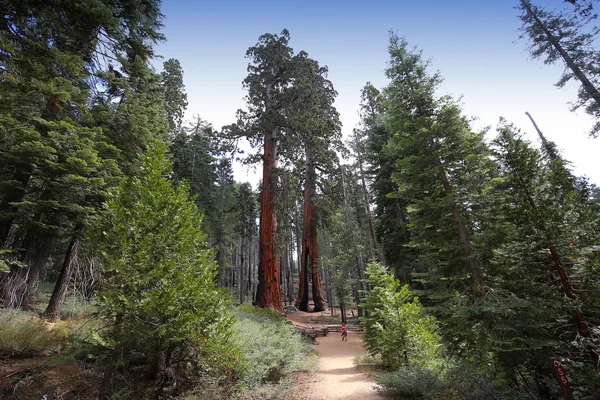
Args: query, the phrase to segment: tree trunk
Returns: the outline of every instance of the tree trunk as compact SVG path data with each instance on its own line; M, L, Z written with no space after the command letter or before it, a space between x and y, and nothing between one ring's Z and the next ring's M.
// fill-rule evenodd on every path
M48 305L44 314L51 320L55 320L60 314L67 292L68 285L72 275L73 265L78 256L78 253L82 239L87 227L83 222L79 222L76 226L63 261L60 273Z
M118 345L110 351L110 352L106 362L105 372L104 370L101 389L99 395L99 400L110 400L113 388L114 376L116 372L117 366L117 362L119 358L120 349ZM124 315L120 313L115 317L115 321L114 325L116 326L120 325L123 320Z
M481 292L483 289L482 275L478 265L473 254L472 248L464 222L458 206L455 201L451 201L451 208L452 214L466 258L474 288L476 292ZM432 138L428 139L431 151L434 153L437 166L438 166L438 175L442 183L445 195L447 196L453 196L453 190L443 165L437 153L435 144Z
M293 233L292 233L290 242L286 248L287 252L288 261L289 269L289 273L287 285L288 285L288 300L291 305L294 301L294 273L295 275L294 266L294 260L292 255L293 237Z
M246 281L244 276L246 259L245 255L246 249L246 239L245 233L241 240L240 253L239 278L238 288L239 292L239 296L240 304L243 304L245 300L245 285Z
M308 296L308 284L307 280L309 264L312 271L312 292L315 312L324 311L326 307L321 291L322 284L320 270L320 260L318 252L317 227L317 220L314 207L314 198L316 195L316 176L314 155L312 150L309 145L306 150L305 182L304 197L304 217L302 247L302 260L301 271L301 283L299 291L298 304L303 311L307 311L307 304L305 302ZM304 282L302 282L302 277L304 277Z
M543 23L532 9L528 1L522 0L521 3L543 31L548 40L561 56L566 64L571 70L575 76L581 83L584 89L588 94L595 101L598 106L600 106L600 93L596 87L592 83L569 55L563 48L560 43L558 38L553 35L544 23Z
M273 171L277 163L277 146L276 131L265 133L264 146L263 175L261 193L260 228L259 257L258 280L258 285L255 303L260 307L273 309L279 312L283 313L282 303L281 301L279 264L276 255L276 247L275 238L276 231L275 200L275 191L276 183Z
M22 200L25 195L25 190L31 174L18 170L17 170L14 175L12 180L18 183L19 186L8 191L4 196L0 205L0 246L3 245L8 235L14 219L13 213L17 212L17 207L12 204L13 203L22 201Z
M308 281L308 272L306 260L305 248L303 247L302 251L301 260L300 272L299 279L299 292L298 297L296 301L295 307L302 311L308 311L309 288Z
M362 162L361 153L359 149L358 140L357 136L356 143L357 153L357 157L363 190L366 209L367 211L370 232L372 244L375 255L376 261L381 264L382 258L379 244L376 237L373 220L372 214L370 206L370 198L368 189L366 183Z
M364 275L364 268L361 256L357 254L356 258L357 262L357 285L355 289L355 301L357 305L357 312L359 317L363 317L363 310L360 304L362 297L361 290L363 294L365 290L369 288L365 288Z

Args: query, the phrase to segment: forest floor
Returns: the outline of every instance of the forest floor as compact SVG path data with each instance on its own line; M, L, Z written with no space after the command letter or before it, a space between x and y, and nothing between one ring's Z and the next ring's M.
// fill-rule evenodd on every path
M292 400L333 400L337 399L352 400L363 400L382 399L375 388L375 384L369 376L361 371L354 363L354 358L364 353L363 343L359 332L349 331L348 341L342 341L339 332L330 332L328 336L317 338L312 348L319 356L317 371L297 375L296 392ZM297 312L286 316L294 325L301 327L313 326L317 329L318 325L311 321L316 317L314 313Z

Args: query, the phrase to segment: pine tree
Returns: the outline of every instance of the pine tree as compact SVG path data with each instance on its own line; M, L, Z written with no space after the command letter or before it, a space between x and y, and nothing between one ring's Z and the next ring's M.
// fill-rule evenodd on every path
M586 25L598 16L593 12L592 2L585 5L577 5L574 12L565 12L561 13L549 12L532 4L530 0L520 0L520 5L523 36L528 37L530 41L529 50L533 58L544 58L544 64L553 64L561 60L565 66L565 70L555 86L562 87L570 81L576 79L580 85L577 102L573 105L573 111L583 106L585 111L596 119L600 120L600 76L597 66L597 60L600 54L595 47L596 30L586 29ZM589 133L595 137L600 129L600 122L596 122Z
M188 103L183 80L183 70L178 59L168 59L163 65L163 70L161 73L161 84L164 90L164 101L167 118L169 122L169 131L171 135L178 133L182 127L183 119Z
M413 252L407 245L410 238L406 208L406 202L396 195L398 184L391 179L395 168L395 157L387 151L387 144L393 136L393 132L387 127L383 119L385 106L381 92L368 82L361 92L361 128L355 131L357 146L363 149L365 162L367 166L364 171L372 181L371 188L375 205L374 214L374 227L382 249L382 256L404 283L410 282L411 263L414 258Z
M201 228L201 215L189 195L188 186L182 183L175 189L167 178L172 172L166 153L166 146L159 143L142 159L141 174L128 180L109 197L106 210L94 225L96 251L101 256L104 280L99 300L101 315L117 323L98 332L104 344L112 349L111 363L105 372L103 395L108 396L112 387L112 380L117 362L127 363L127 359L119 360L124 355L133 350L142 355L150 366L152 378L156 378L168 366L172 366L192 355L199 364L211 369L220 367L222 348L227 342L233 318L226 293L218 289L215 281L217 269L214 259L214 252L206 247L206 235ZM191 345L196 347L193 352L189 352Z
M598 359L597 353L589 350L593 347L593 328L585 315L588 310L596 321L597 314L593 305L583 303L577 294L579 285L588 286L594 278L586 274L584 265L590 262L594 263L595 255L589 253L595 236L596 224L584 185L577 185L576 180L566 168L563 160L556 151L552 143L546 141L545 154L533 148L521 136L514 126L502 120L498 128L498 136L494 142L503 177L504 199L500 222L507 231L496 251L498 255L494 262L500 264L503 274L517 274L523 278L517 281L510 279L499 281L500 286L517 296L529 302L531 317L511 322L513 331L525 336L520 347L536 348L540 352L538 360L548 357L552 351L567 352L567 348L576 343L581 354L574 358L591 359L594 364ZM537 321L537 334L531 334L530 321ZM578 351L572 349L571 358ZM546 348L540 346L544 339ZM534 342L527 337L536 337ZM530 331L524 334L526 327ZM554 321L565 321L558 324Z
M8 1L0 31L0 42L7 51L0 61L2 78L0 82L0 112L6 128L1 139L0 175L4 183L0 189L0 242L25 265L26 270L13 269L13 273L3 279L1 300L15 306L28 303L37 286L37 278L44 273L50 256L65 260L63 268L71 258L72 240L85 220L101 204L102 192L115 181L111 175L132 171L129 162L160 129L161 112L147 112L133 105L132 99L142 97L144 71L149 72L148 63L153 54L152 45L163 37L157 32L161 18L156 1L146 2L143 7L131 7L131 1L117 1L112 3L82 2L68 5L27 1ZM154 117L159 121L147 130L147 122ZM72 190L73 181L81 185L83 190ZM116 60L121 72L112 67ZM125 129L114 129L117 124ZM27 276L24 282L19 275Z

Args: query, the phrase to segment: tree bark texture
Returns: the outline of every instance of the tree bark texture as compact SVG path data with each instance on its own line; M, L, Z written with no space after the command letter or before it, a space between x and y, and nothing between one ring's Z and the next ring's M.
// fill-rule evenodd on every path
M263 175L261 193L260 228L258 283L256 298L256 303L259 307L266 308L271 308L279 312L283 313L281 297L279 264L276 255L275 236L276 230L275 201L275 178L273 174L273 169L276 168L277 154L277 146L276 131L265 133L264 144Z
M44 314L52 320L55 320L60 314L67 292L68 285L71 279L74 264L77 258L82 239L87 227L84 223L80 222L76 226L70 242L64 259L62 264L60 273L48 305Z
M326 305L321 292L322 286L320 270L320 260L318 251L317 228L317 221L314 204L314 198L316 195L316 175L314 155L311 148L307 146L306 153L305 180L304 199L304 217L302 246L301 282L298 299L298 308L306 312L308 305L304 301L308 296L308 284L307 280L309 265L312 271L312 287L314 307L313 311L318 312L326 309ZM302 277L304 277L304 282L302 282Z

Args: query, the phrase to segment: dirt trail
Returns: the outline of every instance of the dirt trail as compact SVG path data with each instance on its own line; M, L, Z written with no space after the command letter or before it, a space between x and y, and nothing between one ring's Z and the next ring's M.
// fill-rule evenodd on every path
M334 400L338 399L351 400L365 400L382 399L374 388L375 384L366 374L362 373L354 364L354 358L364 352L361 338L357 332L349 332L348 341L341 341L340 332L331 332L327 337L317 337L317 343L313 347L314 351L319 354L318 370L305 379L298 383L297 400ZM287 317L295 322L306 322L304 316L295 314Z

